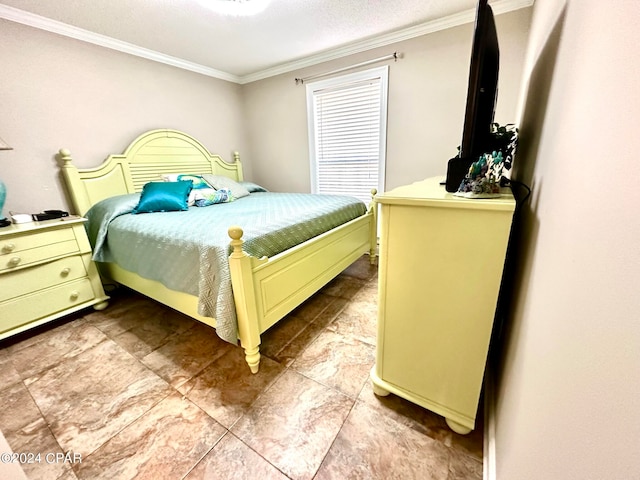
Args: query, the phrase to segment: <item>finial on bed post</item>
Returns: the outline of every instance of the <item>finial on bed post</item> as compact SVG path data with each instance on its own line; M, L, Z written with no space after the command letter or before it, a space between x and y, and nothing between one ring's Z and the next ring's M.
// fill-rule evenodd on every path
M61 148L59 151L60 158L63 162L63 167L66 167L72 162L71 153L68 149Z
M232 239L230 243L233 249L231 256L236 258L245 256L242 248L244 241L242 240L243 232L242 228L238 226L231 226L228 230L228 236Z
M377 194L377 189L374 188L370 190L371 196L372 199L369 205L369 207L370 209L374 207L375 203L375 197Z
M233 159L234 163L236 163L240 162L240 155L238 151L234 151L233 154Z

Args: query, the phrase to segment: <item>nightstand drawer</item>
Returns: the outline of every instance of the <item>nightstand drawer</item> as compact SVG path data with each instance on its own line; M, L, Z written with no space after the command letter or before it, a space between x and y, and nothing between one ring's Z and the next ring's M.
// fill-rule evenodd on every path
M0 275L0 302L23 295L87 276L87 273L81 256L69 256L40 266L36 268L28 268L19 270L10 275Z
M2 314L2 320L0 320L0 333L54 313L68 309L94 299L94 293L89 279L85 278L44 290L12 300L0 303L0 310Z
M29 234L13 235L0 240L0 255L9 254L13 254L24 250L28 250L37 247L44 246L75 239L73 231L69 228L57 228L53 230L37 232L29 232Z
M16 250L0 256L0 273L21 268L25 266L31 265L62 256L79 252L79 248L75 239L72 234L72 239L68 240L27 249ZM29 238L21 238L15 240L26 240ZM72 233L68 229L64 232ZM15 245L18 245L16 241Z

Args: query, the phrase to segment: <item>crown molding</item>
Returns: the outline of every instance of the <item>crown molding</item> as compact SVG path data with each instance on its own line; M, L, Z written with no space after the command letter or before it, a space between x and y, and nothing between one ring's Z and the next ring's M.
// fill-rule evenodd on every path
M251 74L242 76L239 83L245 84L308 67L325 62L403 41L408 40L431 33L470 23L475 21L475 8L463 12L427 22L418 25L350 44L345 46L333 49L295 61L283 64ZM497 15L532 6L535 0L499 0L491 3L492 11Z
M200 74L240 84L240 77L235 75L171 56L86 30L12 7L0 4L0 18L89 43L168 65Z
M240 84L245 84L308 67L321 63L337 59L439 31L475 21L475 9L469 10L414 26L333 49L295 61L286 63L251 74L239 76L191 62L86 30L12 7L0 4L0 18L71 38L143 58L207 76ZM490 4L496 15L532 6L535 0L498 0Z

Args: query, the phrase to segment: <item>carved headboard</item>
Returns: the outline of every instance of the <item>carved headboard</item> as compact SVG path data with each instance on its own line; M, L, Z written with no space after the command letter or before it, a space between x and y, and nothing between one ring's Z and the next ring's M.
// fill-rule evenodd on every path
M74 166L70 150L60 148L59 157L62 162L62 172L76 213L83 216L91 206L106 198L117 195L139 192L146 183L152 181L161 181L164 174L177 173L204 174L208 173L226 176L237 181L243 181L243 172L238 153L234 151L234 163L227 163L218 155L213 155L196 139L180 131L166 129L149 131L141 135L132 142L122 154L112 154L97 168L79 169Z

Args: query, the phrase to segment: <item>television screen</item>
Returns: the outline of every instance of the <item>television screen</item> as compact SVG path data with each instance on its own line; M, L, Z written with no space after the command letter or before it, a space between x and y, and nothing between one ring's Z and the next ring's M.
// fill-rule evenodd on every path
M472 162L477 161L479 156L486 152L486 148L491 142L491 128L494 118L495 105L497 96L499 65L499 47L493 12L487 0L479 0L477 6L470 66L466 105L463 132L459 155L449 161L446 183L446 191L455 192L466 174Z

